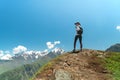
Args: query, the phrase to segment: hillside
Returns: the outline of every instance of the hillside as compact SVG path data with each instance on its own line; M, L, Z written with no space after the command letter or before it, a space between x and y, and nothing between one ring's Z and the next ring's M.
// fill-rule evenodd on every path
M43 58L41 59L43 60L39 60L30 64L25 64L21 66L11 70L9 70L1 74L0 75L0 80L29 80L31 77L32 76L37 72L42 65L46 63L50 60L51 60L51 58L46 56Z
M20 56L14 57L12 61L7 61L1 60L0 65L0 80L29 80L39 69L39 68L48 62L52 59L63 53L63 50L58 48L54 49L56 50L53 50L46 55L44 56L38 56L38 57L37 59L33 58L36 56L34 53L30 55L27 55L29 56L25 59L24 60L24 56L18 55Z
M120 43L113 45L109 47L106 51L111 52L120 52Z
M113 77L116 80L120 80L120 77L118 77L120 73L120 72L117 71L120 71L120 63L118 63L120 60L120 55L116 53L115 54L102 51L90 50L86 49L82 51L84 52L74 53L69 52L54 59L40 69L37 74L36 74L32 80L113 80ZM116 57L116 61L115 59Z

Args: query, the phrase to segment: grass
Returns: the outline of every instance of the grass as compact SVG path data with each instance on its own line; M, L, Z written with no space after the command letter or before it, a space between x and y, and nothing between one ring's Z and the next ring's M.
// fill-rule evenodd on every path
M105 59L105 66L107 70L111 72L114 80L120 80L120 53L119 53L111 52L113 53L108 53Z
M46 69L47 69L53 65L51 64L53 63L49 62L48 63L42 66L34 76L33 74L33 77L29 80L34 80L38 74L45 70Z

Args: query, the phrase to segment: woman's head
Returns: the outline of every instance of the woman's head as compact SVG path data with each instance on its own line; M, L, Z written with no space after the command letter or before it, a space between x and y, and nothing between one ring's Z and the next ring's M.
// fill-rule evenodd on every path
M75 22L77 23L73 23L77 26L80 26L78 25L82 26L81 25L80 22Z

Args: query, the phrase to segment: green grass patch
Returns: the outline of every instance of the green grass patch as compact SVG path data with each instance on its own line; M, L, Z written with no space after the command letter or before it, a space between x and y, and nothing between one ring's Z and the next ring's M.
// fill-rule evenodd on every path
M119 53L111 52L113 53L109 53L106 55L105 62L105 66L107 69L108 70L111 72L114 80L120 80L120 53Z

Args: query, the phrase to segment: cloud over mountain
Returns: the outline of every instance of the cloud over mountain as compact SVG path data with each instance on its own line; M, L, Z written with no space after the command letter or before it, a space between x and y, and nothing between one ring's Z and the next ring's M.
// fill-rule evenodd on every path
M17 54L22 53L28 50L27 49L27 48L23 46L19 45L19 46L14 48L13 51L14 54Z
M9 54L5 54L7 55L2 56L1 59L2 60L12 60L12 56Z
M35 50L37 51L33 50L28 50L27 47L26 47L22 45L16 46L18 47L13 48L12 52L8 51L6 51L0 50L0 60L12 60L13 55L14 56L18 56L22 55L25 59L30 56L35 55L36 60L39 56L45 56L46 55L51 51L54 51L56 54L56 52L60 52L59 48L54 47L59 44L60 44L60 41L56 41L52 42L48 41L50 42L46 42L47 48L47 49L42 50L44 51ZM54 50L52 50L52 49L53 49Z
M60 44L60 41L54 41L53 43L51 42L47 42L46 44L48 48L48 49L52 49L53 48L58 44Z
M0 50L0 60L12 60L12 56L11 56L9 51L4 51Z

